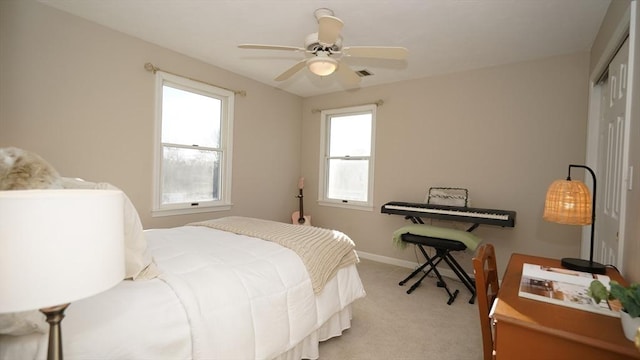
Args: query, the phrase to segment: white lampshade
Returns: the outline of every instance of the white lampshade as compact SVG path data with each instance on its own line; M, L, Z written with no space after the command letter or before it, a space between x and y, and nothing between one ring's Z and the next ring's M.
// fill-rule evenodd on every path
M333 73L337 69L338 63L335 59L325 55L318 55L315 57L311 58L307 61L307 65L310 71L315 74L319 76L327 76Z
M16 312L44 308L68 303L97 294L114 286L124 279L125 273L124 261L123 192L111 190L17 190L13 191L0 191L0 312Z

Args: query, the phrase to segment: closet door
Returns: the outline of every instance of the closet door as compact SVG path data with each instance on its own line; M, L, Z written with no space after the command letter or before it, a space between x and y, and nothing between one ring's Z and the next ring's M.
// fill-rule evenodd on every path
M619 241L619 232L621 224L622 200L624 193L624 154L627 124L626 107L627 98L626 94L628 73L627 69L629 48L627 39L608 66L608 78L602 85L601 115L599 125L597 180L596 228L594 251L595 251L594 260L607 264L612 264L619 266L622 259L618 256L622 247ZM586 180L590 176L585 176Z

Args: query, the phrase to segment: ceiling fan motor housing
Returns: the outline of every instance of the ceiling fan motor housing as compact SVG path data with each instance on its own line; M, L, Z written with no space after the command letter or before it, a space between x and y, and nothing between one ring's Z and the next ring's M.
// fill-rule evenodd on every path
M331 46L327 46L322 44L318 41L318 33L317 32L310 34L306 37L305 42L305 49L315 54L318 51L324 51L330 53L340 52L342 48L342 37L340 36Z
M325 16L333 16L335 15L333 11L331 9L325 8L319 8L314 11L314 15L316 18L316 20L318 20L322 17Z

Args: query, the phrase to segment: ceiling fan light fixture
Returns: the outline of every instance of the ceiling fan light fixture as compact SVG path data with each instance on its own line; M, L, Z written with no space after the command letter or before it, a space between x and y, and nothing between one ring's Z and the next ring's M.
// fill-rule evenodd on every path
M318 57L311 58L307 61L307 65L310 71L315 74L319 76L326 76L330 75L336 71L338 64L337 60L327 56L316 56Z

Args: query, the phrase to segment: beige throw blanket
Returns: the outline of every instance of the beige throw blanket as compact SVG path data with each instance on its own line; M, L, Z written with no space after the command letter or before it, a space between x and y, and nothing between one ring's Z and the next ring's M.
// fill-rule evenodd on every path
M348 265L358 263L358 259L353 241L346 235L339 231L309 226L296 225L260 219L234 216L187 224L191 226L203 226L271 241L295 251L299 255L306 267L311 279L314 292L319 293L323 288L327 281L333 277L340 268Z

